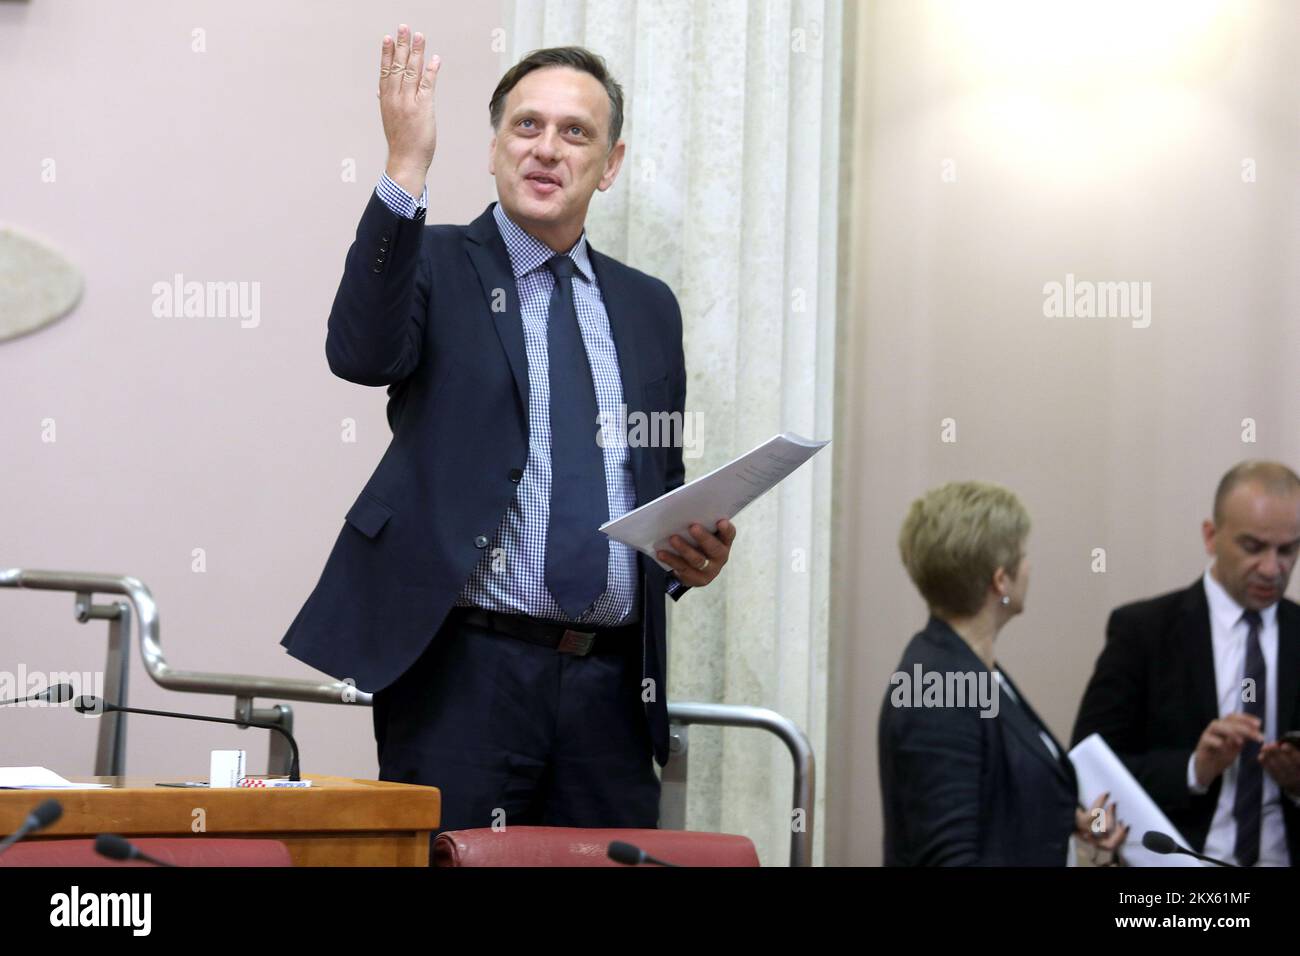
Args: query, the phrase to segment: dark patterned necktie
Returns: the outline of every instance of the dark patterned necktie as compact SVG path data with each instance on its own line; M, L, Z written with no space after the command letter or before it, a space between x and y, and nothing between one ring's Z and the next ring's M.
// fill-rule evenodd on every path
M1235 857L1240 866L1254 866L1259 858L1263 784L1263 771L1258 759L1261 745L1254 741L1247 741L1240 752L1233 813L1236 823ZM1244 679L1253 683L1253 700L1243 700L1243 712L1258 717L1263 728L1266 714L1266 667L1261 650L1259 637L1262 621L1258 611L1249 610L1242 615L1249 628L1246 646Z
M593 380L576 314L572 282L575 267L568 255L556 255L546 263L557 281L548 306L547 328L551 461L551 484L545 566L545 585L566 615L577 619L606 589L609 539L597 530L609 517L602 448L597 444L598 416Z

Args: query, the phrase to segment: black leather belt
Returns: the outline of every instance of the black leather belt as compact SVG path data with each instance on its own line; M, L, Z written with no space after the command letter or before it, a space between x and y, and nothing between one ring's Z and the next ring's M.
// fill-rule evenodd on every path
M640 647L640 623L636 622L616 627L593 627L589 625L573 625L543 620L523 615L514 615L474 608L456 607L450 612L449 617L471 626L488 630L564 653L580 656L605 653L627 653L631 647Z

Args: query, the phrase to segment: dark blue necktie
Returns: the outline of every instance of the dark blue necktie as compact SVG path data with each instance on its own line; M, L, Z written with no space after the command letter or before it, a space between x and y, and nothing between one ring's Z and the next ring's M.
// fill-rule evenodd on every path
M563 611L571 618L578 618L605 591L607 578L608 540L598 529L609 517L602 448L597 444L598 414L593 380L576 314L572 282L575 265L567 255L556 255L545 263L557 280L548 307L547 328L551 463L551 484L544 578L548 589Z
M1263 771L1258 759L1261 745L1254 741L1247 741L1240 752L1233 812L1236 824L1235 856L1240 866L1253 866L1259 860L1263 781ZM1249 628L1246 646L1244 679L1253 682L1254 700L1243 702L1243 712L1258 717L1263 728L1266 714L1266 667L1260 646L1259 635L1262 622L1258 612L1250 609L1242 615Z

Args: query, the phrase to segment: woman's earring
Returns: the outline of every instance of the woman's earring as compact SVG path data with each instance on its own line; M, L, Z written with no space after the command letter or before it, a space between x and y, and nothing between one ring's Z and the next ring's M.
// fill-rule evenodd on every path
M1004 606L1008 606L1010 604L1010 600L1009 595L1002 595L1000 603Z

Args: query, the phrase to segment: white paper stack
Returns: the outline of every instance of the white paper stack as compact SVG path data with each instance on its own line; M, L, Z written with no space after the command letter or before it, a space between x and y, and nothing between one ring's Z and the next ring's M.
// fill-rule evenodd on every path
M1187 842L1105 742L1099 734L1094 733L1079 743L1069 754L1078 779L1079 803L1089 808L1101 793L1110 792L1109 802L1117 802L1119 821L1129 826L1129 834L1121 848L1122 861L1128 866L1143 867L1200 867L1209 865L1184 854L1157 854L1142 847L1142 838L1147 830L1162 831L1184 847L1189 846Z
M94 783L78 783L67 780L47 768L41 767L0 767L0 789L99 789L108 788L110 784Z
M712 533L721 519L733 519L749 504L783 480L829 442L810 440L789 432L777 435L729 463L601 526L598 530L656 560L656 550L677 553L668 541L674 533L691 542L689 527L696 522Z

